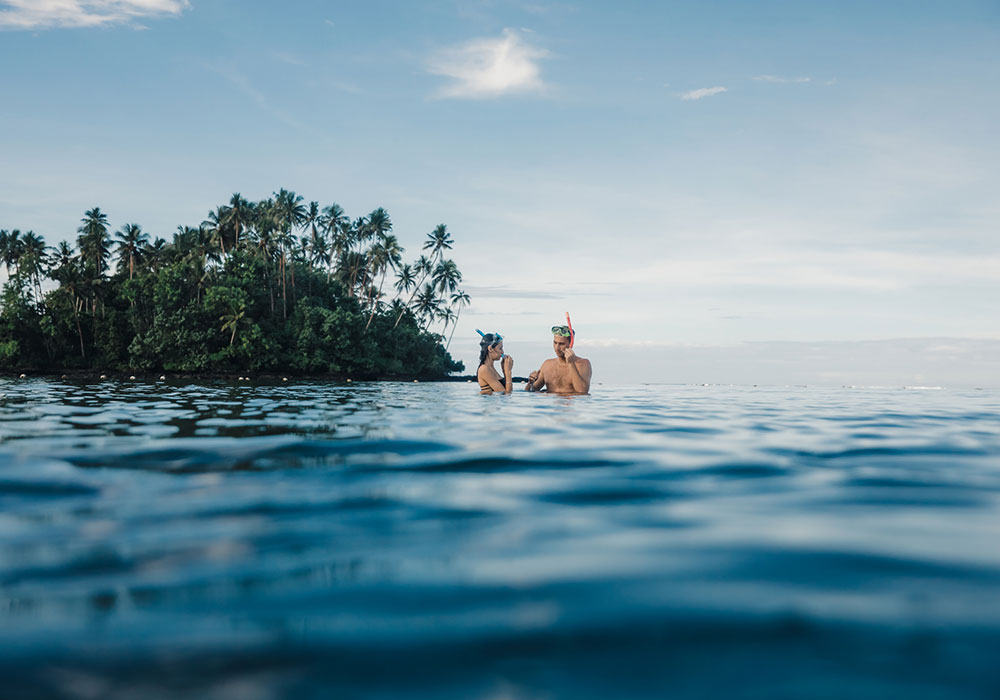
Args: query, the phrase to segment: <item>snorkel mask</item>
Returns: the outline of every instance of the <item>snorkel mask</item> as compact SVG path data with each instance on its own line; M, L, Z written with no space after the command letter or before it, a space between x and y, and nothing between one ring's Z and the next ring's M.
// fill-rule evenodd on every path
M569 338L569 347L572 348L575 340L575 332L572 327L569 313L566 311L566 325L551 326L551 331L553 335L557 335Z
M490 346L491 347L498 343L503 341L503 336L497 332L493 333L494 339ZM477 328L476 331L481 337L485 337L486 333ZM499 359L503 360L506 355L505 353L502 353Z

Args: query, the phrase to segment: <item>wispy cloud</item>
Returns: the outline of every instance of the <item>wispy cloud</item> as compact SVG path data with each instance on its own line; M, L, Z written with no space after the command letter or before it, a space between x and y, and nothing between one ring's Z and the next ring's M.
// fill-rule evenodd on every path
M275 106L265 93L260 90L242 73L228 68L209 64L204 64L206 68L223 78L249 97L258 107L289 126L310 135L318 135L317 130L303 122L282 108Z
M444 76L451 79L451 83L438 92L438 96L448 98L482 99L517 93L542 92L546 87L541 78L538 61L548 55L548 51L527 44L519 32L512 29L505 29L499 38L481 38L441 50L428 61L427 69L431 74Z
M680 99L688 101L693 100L698 100L728 91L727 88L722 86L716 86L709 88L702 88L689 91L681 94Z
M282 52L275 51L271 53L276 59L284 63L296 66L305 66L306 62L290 54Z
M190 6L188 0L0 0L0 29L17 30L31 30L61 27L97 27L128 22L143 18L171 15L177 16Z
M810 77L786 77L767 74L761 75L753 76L752 80L761 82L776 83L806 83L811 82L812 78Z

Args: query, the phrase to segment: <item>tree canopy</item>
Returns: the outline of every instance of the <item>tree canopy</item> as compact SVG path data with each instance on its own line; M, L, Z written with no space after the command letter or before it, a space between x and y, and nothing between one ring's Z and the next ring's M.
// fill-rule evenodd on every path
M381 207L352 220L337 203L324 206L283 188L267 199L251 203L238 193L211 211L199 226L180 225L170 238L152 237L137 223L123 223L113 235L107 214L97 207L85 212L77 231L76 248L66 240L53 249L32 231L0 230L0 259L9 277L0 294L0 369L54 371L71 369L200 372L262 371L365 377L440 377L465 368L449 356L442 342L470 297L459 289L462 277L454 261L443 257L454 241L443 223L427 234L423 249L430 252L407 264L388 212Z

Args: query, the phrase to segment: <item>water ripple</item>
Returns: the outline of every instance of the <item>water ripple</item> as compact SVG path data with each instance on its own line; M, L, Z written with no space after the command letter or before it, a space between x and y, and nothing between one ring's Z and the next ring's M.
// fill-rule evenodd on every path
M249 687L261 696L592 697L658 697L652 688L729 697L802 697L833 687L830 697L995 697L1000 686L992 654L1000 629L1000 396L993 392L724 387L622 387L585 397L480 396L467 384L97 382L0 380L0 671L12 696L243 696Z

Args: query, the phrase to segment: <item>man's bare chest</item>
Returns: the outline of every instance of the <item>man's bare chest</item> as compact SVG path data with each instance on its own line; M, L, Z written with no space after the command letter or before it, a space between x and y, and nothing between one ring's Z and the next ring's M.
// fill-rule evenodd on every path
M572 384L569 372L569 367L567 363L553 362L544 368L544 376L547 384L557 387L564 387Z

